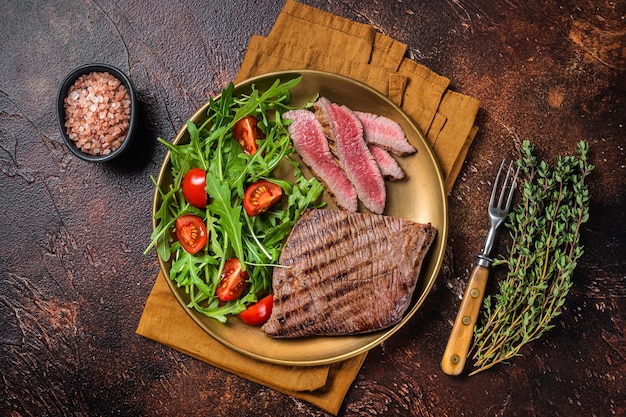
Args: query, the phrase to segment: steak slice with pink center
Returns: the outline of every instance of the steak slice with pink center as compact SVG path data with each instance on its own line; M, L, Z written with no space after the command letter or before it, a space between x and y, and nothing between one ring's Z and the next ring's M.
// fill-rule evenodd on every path
M397 155L408 155L416 152L416 150L408 141L404 131L398 123L386 117L370 113L355 111L356 114L363 127L365 141L369 143L377 145Z
M384 149L376 145L368 144L368 148L376 161L383 178L393 181L399 180L405 178L405 173L395 159Z
M339 160L350 181L353 185L358 197L366 208L377 214L382 214L385 208L386 200L386 192L385 183L379 168L364 140L362 126L354 112L345 106L329 102L325 107L332 127L332 137Z
M283 114L283 119L292 119L293 123L288 128L295 150L317 178L324 183L328 192L339 207L352 211L357 211L357 195L355 189L349 180L345 172L331 153L321 125L313 113L307 110L291 110Z
M389 153L390 146L381 147L380 145L376 145L367 141L367 134L365 130L365 126L363 126L364 130L364 137L369 149L379 168L384 179L393 181L405 178L405 173L394 158ZM324 97L320 97L314 104L314 111L323 128L325 134L329 140L329 146L332 154L337 156L334 140L332 137L332 125L326 108L331 102ZM400 130L399 134L395 128L388 129L383 128L377 129L374 126L375 123L368 123L369 132L377 131L395 131L394 134L389 134L386 136L403 136L404 133L399 125L395 124ZM395 146L394 154L410 151L410 149L416 150L410 146L412 145L400 144ZM355 112L358 118L360 113L365 118L369 120L368 113L363 113ZM385 124L384 120L390 119L382 117L380 123ZM384 136L378 135L384 140Z

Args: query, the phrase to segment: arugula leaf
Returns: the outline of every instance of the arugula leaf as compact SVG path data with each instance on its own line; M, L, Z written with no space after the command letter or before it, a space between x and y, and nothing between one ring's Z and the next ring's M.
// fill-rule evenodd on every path
M244 263L243 265L244 256L241 231L242 227L241 218L242 209L241 205L233 206L231 198L231 190L226 182L221 182L212 173L207 173L206 188L212 200L208 208L218 216L217 223L221 225L230 239L235 256L242 261L242 267L246 268Z

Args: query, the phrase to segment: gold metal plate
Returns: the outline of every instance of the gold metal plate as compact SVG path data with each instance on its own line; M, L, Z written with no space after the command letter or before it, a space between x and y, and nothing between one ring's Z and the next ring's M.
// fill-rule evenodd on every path
M235 95L249 92L253 83L261 91L267 88L277 79L283 82L301 75L303 80L292 91L291 105L300 106L315 99L318 94L354 110L369 112L388 117L399 123L403 128L409 141L417 148L417 154L396 158L408 177L399 182L387 182L387 206L384 214L410 219L422 223L431 223L437 230L437 235L424 262L411 304L402 320L393 327L366 335L299 338L290 340L272 338L264 334L259 328L246 325L234 316L224 324L186 307L189 298L169 277L169 264L160 260L161 267L176 298L194 321L210 335L232 349L255 359L271 363L294 366L307 366L327 364L347 359L376 347L407 323L424 302L436 279L442 263L448 235L448 210L443 178L436 159L424 137L409 117L386 97L364 84L344 76L311 70L270 73L247 80L236 86ZM165 158L158 176L158 184L160 188L172 182L169 152ZM199 125L206 119L207 103L192 116L191 121ZM176 136L174 143L183 143L189 139L185 125ZM153 202L153 215L160 202L159 192L155 191ZM324 196L330 208L336 207L329 198Z

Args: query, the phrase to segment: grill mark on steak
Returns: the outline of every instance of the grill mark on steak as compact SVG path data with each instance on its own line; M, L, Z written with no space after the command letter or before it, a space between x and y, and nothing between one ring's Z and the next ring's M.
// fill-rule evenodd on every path
M342 312L349 311L349 307L352 301L351 297L360 286L359 281L351 281L339 286L329 286L325 289L321 288L314 288L310 294L307 292L299 292L295 295L298 299L311 300L303 303L309 306L313 304L313 300L317 301L314 305L320 305L319 301L328 305L332 304L336 314L343 315ZM328 333L332 333L332 323L318 320L318 317L325 317L325 312L320 309L309 309L317 312L317 314L297 314L304 311L303 305L294 303L295 309L285 312L286 323L289 325L282 330L286 332L297 332L301 329L309 327L318 326L322 332Z
M348 269L341 271L340 275L331 277L334 281L339 280L346 276L353 276L353 272L372 264L372 259L377 255L371 252L371 239L361 239L349 231L359 230L360 226L346 218L340 219L333 223L327 224L317 238L318 245L307 248L303 241L310 240L310 236L293 236L290 242L293 246L305 248L295 257L293 261L304 259L308 260L308 267L303 267L301 274L307 276L313 273L322 274L326 273L329 267L344 263L349 265ZM384 217L380 216L371 216L364 227L371 232L374 239L383 240L383 236L378 236L386 231ZM352 251L338 256L333 250L336 245L350 244ZM354 252L361 254L356 260L351 258L355 257ZM331 275L336 272L330 271ZM389 250L392 248L384 248Z
M274 303L272 315L262 330L272 337L297 337L315 335L339 335L364 333L386 328L400 321L411 301L423 260L434 238L436 231L432 226L392 217L333 210L306 210L292 230L279 259L279 263L289 268L275 268L273 277Z
M342 216L331 222L326 222L324 230L318 230L318 246L314 246L308 249L308 251L303 250L298 254L298 258L308 258L312 256L316 253L322 253L327 254L326 249L332 249L332 246L346 242L349 240L351 244L359 243L359 239L355 242L351 232L355 229L362 227L361 224L356 224L347 216ZM370 228L372 233L379 233L378 229L383 228L386 223L383 216L373 216L365 221L365 227ZM311 240L310 236L294 234L292 237L290 234L290 244L301 247L306 247L305 243ZM324 216L309 216L311 222L325 222ZM325 210L315 210L314 213L323 213ZM361 243L367 243L362 240Z

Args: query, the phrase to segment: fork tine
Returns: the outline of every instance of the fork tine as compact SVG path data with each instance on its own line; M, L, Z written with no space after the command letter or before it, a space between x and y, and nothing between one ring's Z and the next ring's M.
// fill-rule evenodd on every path
M507 173L505 178L502 184L502 187L500 195L498 202L498 208L503 208L502 206L508 182L510 177L511 169L513 162L512 160L508 165L507 169ZM505 159L504 161L503 159L503 165L504 163Z
M520 167L518 166L515 172L515 175L513 179L507 200L506 205L504 209L507 211L510 209L515 188L516 188L518 175L519 173Z
M502 161L495 179L493 187L489 204L489 206L494 206L496 192L498 188L499 180L503 167L505 163L505 159L502 160L504 161Z

